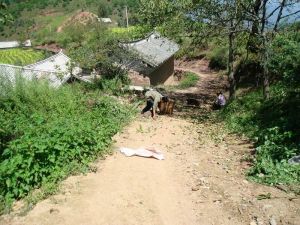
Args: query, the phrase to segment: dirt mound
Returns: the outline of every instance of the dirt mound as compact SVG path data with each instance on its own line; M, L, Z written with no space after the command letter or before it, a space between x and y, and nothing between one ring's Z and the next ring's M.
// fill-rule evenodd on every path
M57 53L62 49L58 44L54 43L50 43L48 44L40 45L35 47L35 49L44 50L46 50L52 52Z
M77 12L76 14L64 21L62 25L57 28L57 31L58 33L63 31L63 29L71 25L78 24L85 25L92 22L98 21L98 17L97 15L90 12Z

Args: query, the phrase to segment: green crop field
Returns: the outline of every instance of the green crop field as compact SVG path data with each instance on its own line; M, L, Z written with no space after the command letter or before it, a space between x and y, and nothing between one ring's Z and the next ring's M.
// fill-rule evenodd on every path
M37 51L32 49L21 49L18 48L14 49L10 49L0 50L0 63L15 65L22 66L34 63L41 60L45 58L45 54L41 51Z

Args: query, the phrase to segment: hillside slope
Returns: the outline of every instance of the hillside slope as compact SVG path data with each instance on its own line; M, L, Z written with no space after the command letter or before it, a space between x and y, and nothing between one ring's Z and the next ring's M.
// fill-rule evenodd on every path
M12 0L8 7L8 12L13 16L14 20L6 26L0 25L0 40L10 40L14 39L21 40L31 38L39 43L44 42L50 42L55 40L56 32L59 27L66 25L66 20L69 20L79 12L89 12L100 17L111 17L114 22L121 26L125 24L125 7L127 2L129 20L134 20L136 10L138 6L138 0L132 0L127 1L117 0L99 0L52 0L48 1L42 0L29 0L21 2ZM52 39L48 37L53 37Z

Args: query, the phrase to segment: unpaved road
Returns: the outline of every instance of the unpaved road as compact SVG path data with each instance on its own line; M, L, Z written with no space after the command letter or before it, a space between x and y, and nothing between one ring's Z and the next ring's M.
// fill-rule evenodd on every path
M85 175L71 177L65 181L61 193L39 203L25 217L16 217L6 216L1 224L64 225L94 225L98 224L119 225L139 224L160 225L188 225L199 224L203 225L240 224L267 224L273 216L278 224L299 224L300 217L299 208L299 199L294 199L294 194L288 194L273 188L256 184L246 180L243 174L247 165L239 161L252 150L252 146L247 141L228 134L222 130L219 124L196 124L184 119L161 116L155 121L147 117L137 119L120 134L115 137L114 149L124 146L133 148L140 147L153 147L162 151L167 159L160 161L152 158L126 157L117 151L106 159L97 163L98 172ZM259 201L256 199L256 195L270 193L273 198Z
M300 220L300 202L298 197L291 193L288 194L275 188L260 185L247 180L245 174L249 166L243 159L248 157L253 151L253 146L244 137L229 134L223 129L223 125L210 122L196 122L177 115L184 115L184 112L178 112L172 117L160 116L154 122L149 116L137 118L119 134L114 137L115 141L113 154L105 159L96 163L97 172L85 175L69 177L62 185L60 193L39 203L30 211L25 216L7 215L0 218L0 224L11 225L133 225L234 225L257 225L268 224L275 221L277 225L298 225ZM160 161L152 158L126 157L117 151L121 147L151 147L162 151L166 160ZM257 200L257 195L271 193L271 199Z

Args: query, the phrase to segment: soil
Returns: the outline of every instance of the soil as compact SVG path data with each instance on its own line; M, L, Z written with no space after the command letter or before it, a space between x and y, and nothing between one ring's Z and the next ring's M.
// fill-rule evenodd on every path
M63 29L67 27L68 26L78 24L85 25L91 22L96 21L97 21L98 18L97 15L94 14L90 12L84 12L78 11L76 14L64 21L62 25L57 28L57 32L59 33L63 31Z
M118 134L114 138L113 154L95 164L97 172L84 175L70 177L63 183L59 193L39 203L24 216L19 216L13 213L0 218L0 224L13 225L29 224L48 225L74 225L85 224L94 225L98 224L119 225L145 224L154 225L191 225L195 224L208 225L216 225L249 224L253 225L270 224L295 225L300 223L300 202L299 197L292 193L287 193L276 188L262 185L249 181L245 175L250 165L245 159L254 152L254 147L245 137L228 133L224 128L223 124L210 119L207 107L201 105L197 108L183 108L180 112L176 111L173 116L160 116L155 120L151 119L150 115L139 117ZM166 160L157 160L153 158L127 157L123 155L117 150L121 147L128 147L133 148L146 147L162 151ZM207 73L196 71L206 83L199 84L204 88L194 93L200 96L209 96L212 89L204 86L218 79L217 74ZM270 196L265 199L257 200L258 195Z
M50 44L39 45L34 48L40 50L45 50L55 53L59 53L62 49L58 44L54 43L50 43Z

